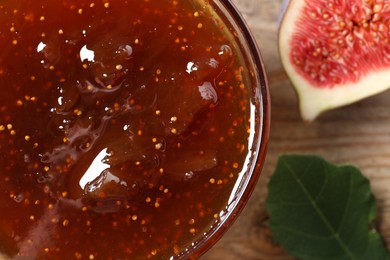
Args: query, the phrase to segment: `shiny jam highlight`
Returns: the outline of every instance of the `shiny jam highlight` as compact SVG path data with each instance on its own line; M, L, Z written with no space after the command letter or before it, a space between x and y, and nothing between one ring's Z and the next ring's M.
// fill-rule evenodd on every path
M250 78L234 34L206 2L195 0L183 0L73 1L13 0L0 3L0 258L55 259L173 259L190 248L220 221L248 154L250 121Z

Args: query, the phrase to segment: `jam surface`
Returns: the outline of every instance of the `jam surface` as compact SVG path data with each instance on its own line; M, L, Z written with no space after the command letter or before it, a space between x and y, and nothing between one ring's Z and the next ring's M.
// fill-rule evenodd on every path
M207 2L196 0L181 0L75 1L13 0L0 3L0 170L0 258L55 259L173 259L184 252L220 221L236 182L244 167L249 150L250 108L250 76L233 33Z

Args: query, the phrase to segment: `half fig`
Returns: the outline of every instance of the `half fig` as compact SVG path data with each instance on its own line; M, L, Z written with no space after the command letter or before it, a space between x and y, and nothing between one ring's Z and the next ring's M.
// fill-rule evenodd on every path
M352 103L381 92L390 87L390 0L384 0L295 0L291 0L284 3L284 10L281 21L278 41L281 60L287 74L298 93L301 117L306 121L312 121L322 112Z

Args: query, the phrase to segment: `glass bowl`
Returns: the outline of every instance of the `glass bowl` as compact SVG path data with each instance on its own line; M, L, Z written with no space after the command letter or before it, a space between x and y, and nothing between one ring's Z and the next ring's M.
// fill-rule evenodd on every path
M65 0L13 0L0 3L0 35L3 43L0 61L0 189L0 258L53 259L175 259L198 258L212 246L233 223L246 204L255 186L264 162L270 125L270 99L264 67L254 38L237 10L229 0L106 0L97 2Z

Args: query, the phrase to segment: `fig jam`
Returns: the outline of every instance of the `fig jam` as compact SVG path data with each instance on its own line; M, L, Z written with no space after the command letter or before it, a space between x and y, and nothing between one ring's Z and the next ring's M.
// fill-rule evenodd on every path
M221 220L250 150L251 100L252 87L248 71L234 31L226 25L206 0L148 0L106 1L64 0L60 1L28 0L7 0L0 3L0 149L0 258L55 259L173 259L192 247Z

